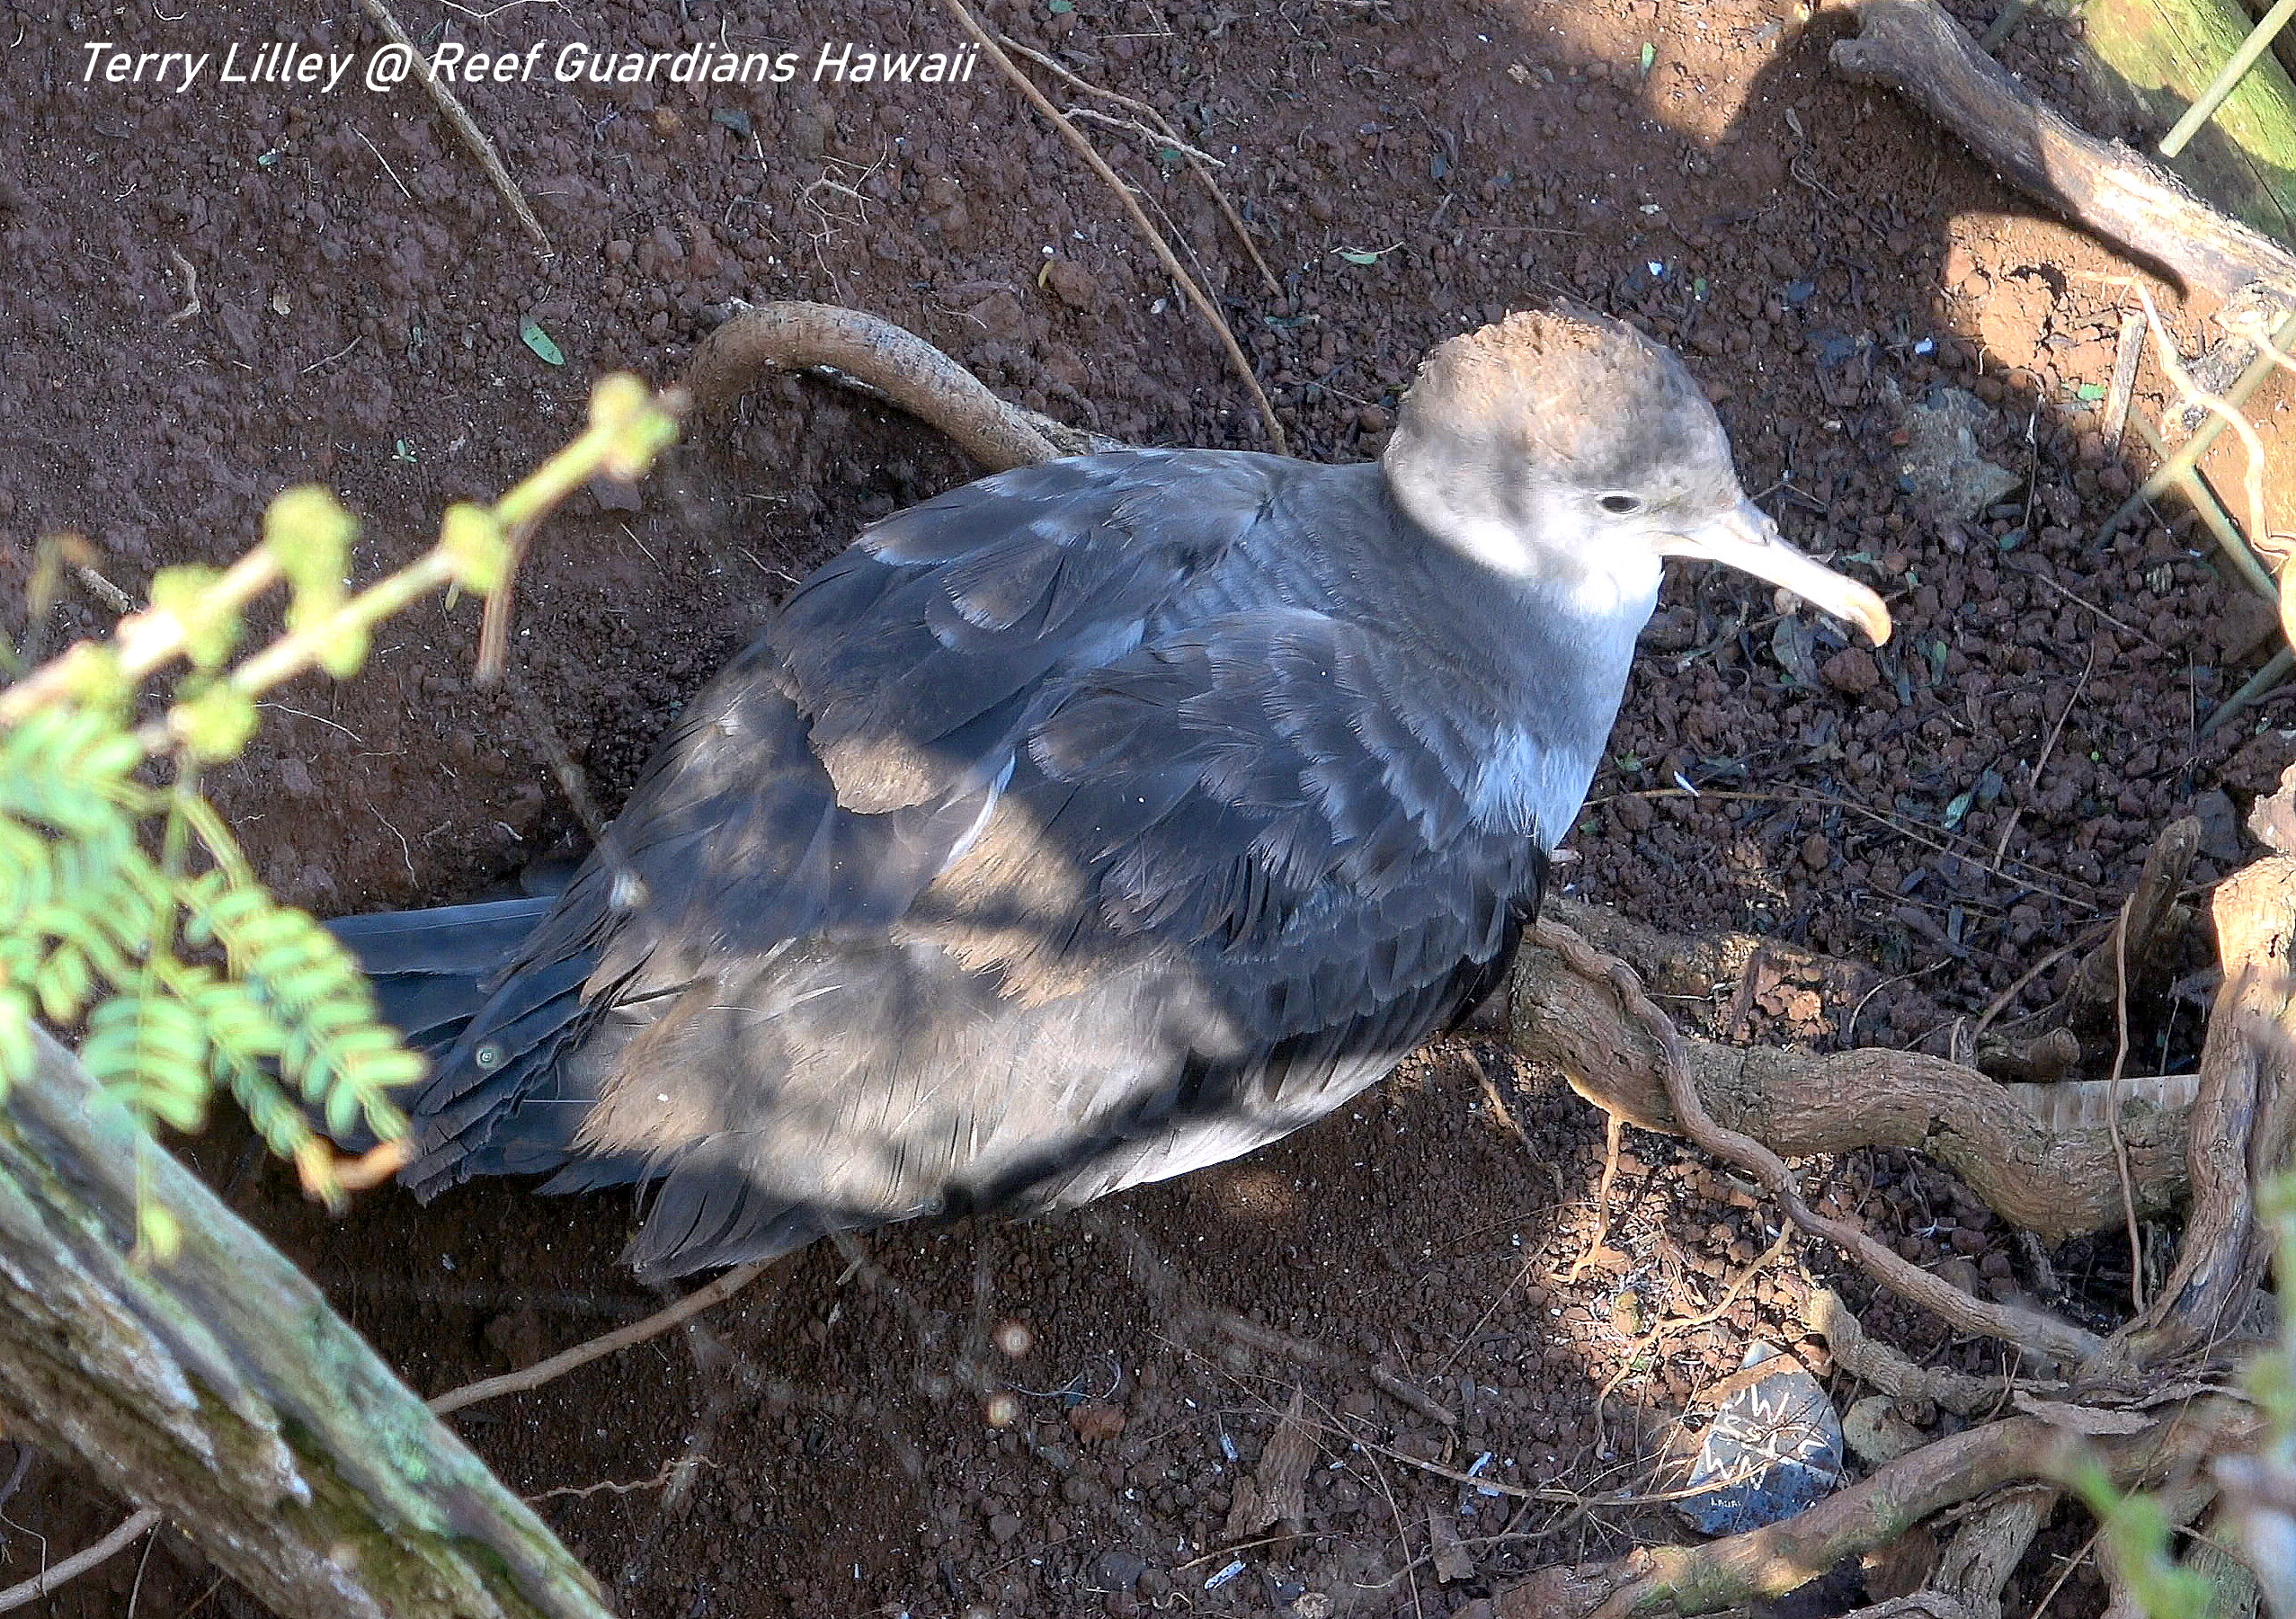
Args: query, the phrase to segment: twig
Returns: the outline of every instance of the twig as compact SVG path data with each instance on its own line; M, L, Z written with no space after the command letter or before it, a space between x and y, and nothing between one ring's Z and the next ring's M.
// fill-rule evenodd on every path
M583 1486L557 1486L523 1498L530 1505L555 1499L568 1498L584 1499L601 1492L625 1495L667 1486L677 1475L697 1463L715 1467L720 1465L705 1458L691 1458L682 1454L667 1462L649 1479L629 1481L602 1481Z
M1374 1383L1421 1415L1446 1428L1456 1428L1460 1421L1458 1417L1412 1384L1382 1367L1374 1365L1367 1374Z
M1152 104L1087 81L1050 57L1000 33L996 36L999 45L1041 66L1073 87L1133 110L1161 132L1160 136L1188 158L1190 168L1247 252L1273 298L1286 301L1288 295L1268 265L1250 231L1194 148L1179 139L1168 119Z
M2146 1309L2141 1245L2128 1157L2121 1128L2119 1100L2114 1095L2107 1106L2106 1114L2120 1182L2131 1267L2131 1283L2132 1308L2140 1316ZM2129 918L2139 896L2133 893L2122 903L2114 932L2116 995L2117 1047L2110 1081L2116 1089L2125 1068L2130 1045L2126 946Z
M2102 1339L2048 1312L1982 1301L1915 1265L1859 1228L1817 1213L1802 1197L1795 1175L1770 1147L1715 1122L1698 1094L1682 1036L1669 1017L1650 1000L1629 965L1591 947L1571 929L1549 918L1536 923L1535 937L1582 976L1606 984L1660 1050L1663 1084L1678 1126L1704 1150L1749 1171L1780 1202L1795 1225L1841 1248L1880 1285L1961 1330L2002 1339L2051 1360L2080 1363L2104 1347Z
M2129 624L2037 571L2018 569L2033 581L2056 592L2065 600L2081 608L2158 651L2166 651L2159 642L2145 632Z
M156 1527L162 1517L158 1512L146 1508L131 1515L99 1541L29 1579L0 1591L0 1614L21 1607L49 1596L76 1576L102 1564Z
M2214 709L2200 728L2200 735L2208 735L2247 708L2276 692L2296 667L2296 651L2283 645L2258 672Z
M124 616L137 610L137 603L128 593L93 567L85 563L73 564L74 575L114 614Z
M364 131L354 125L352 129L376 157L387 174L401 191L403 195L412 200L412 193L387 159Z
M1625 1118L1618 1112L1606 1110L1606 1158L1597 1190L1595 1227L1585 1252L1574 1262L1565 1279L1565 1285L1574 1284L1603 1248L1608 1232L1610 1218L1610 1201L1619 1163Z
M2147 326L2140 311L2131 310L2124 313L2118 338L2115 361L2104 413L2102 430L2108 455L2117 453L2127 426Z
M1226 166L1224 162L1170 135L1132 119L1123 118L1077 105L1063 110L1068 117L1085 120L1137 136L1153 147L1170 150L1187 159L1217 167Z
M2093 1533L2066 1562L2032 1611L2029 1619L2042 1619L2068 1579L2088 1558L2097 1543L2101 1530Z
M547 254L554 252L542 225L497 155L492 142L443 83L424 63L409 36L383 0L360 0L364 9L393 42L414 55L417 75L429 95L482 166L496 190L540 250Z
M2092 927L2064 945L2047 954L2021 974L1987 1005L1967 1036L1968 1049L1974 1052L1983 1034L2028 985L2065 956L2082 947L2096 930Z
M1674 1318L1659 1321L1626 1351L1616 1372L1607 1380L1597 1395L1594 1416L1597 1448L1603 1443L1605 1404L1621 1383L1632 1373L1636 1363L1666 1336L1709 1325L1727 1313L1753 1278L1789 1250L1796 1231L1789 1223L1783 1226L1771 1246L1741 1271L1714 1304L1696 1316Z
M1081 133L1022 72L962 0L941 0L958 22L1043 116L1054 122L1063 136L1113 191L1173 280L1218 336L1233 369L1246 386L1259 409L1277 454L1289 455L1288 443L1272 406L1224 317L1151 222L1130 191ZM365 0L370 6L380 0Z
M521 1370L467 1384L432 1398L427 1402L432 1412L442 1415L500 1395L530 1391L583 1365L663 1334L727 1298L756 1279L772 1261L755 1261L734 1268L668 1307L631 1325L592 1339Z

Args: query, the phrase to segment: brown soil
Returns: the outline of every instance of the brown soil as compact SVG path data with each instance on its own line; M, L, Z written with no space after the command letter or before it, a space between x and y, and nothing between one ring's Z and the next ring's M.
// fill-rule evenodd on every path
M1837 17L1780 24L1773 0L1597 0L1587 4L1296 0L1249 12L1165 0L985 8L986 16L1098 82L1155 101L1207 150L1286 289L1274 299L1193 181L1108 130L1095 135L1212 280L1303 455L1373 454L1417 356L1448 333L1562 294L1635 315L1685 350L1722 403L1745 476L1788 531L1890 595L1900 632L1874 655L1735 574L1685 571L1671 581L1577 842L1576 890L1672 929L1740 925L1877 964L1858 1038L1932 1047L2033 962L2112 911L2158 824L2198 799L2214 817L2205 878L2237 854L2231 815L2292 756L2284 698L2204 739L2196 725L2259 664L2269 628L2182 520L2091 538L2131 481L2080 392L2110 375L2122 259L2029 209L1898 103L1828 76ZM1640 1318L1696 1312L1769 1241L1768 1212L1669 1143L1636 1139L1606 1265L1563 1281L1590 1236L1600 1123L1554 1081L1455 1043L1336 1118L1255 1158L1048 1223L898 1230L809 1255L699 1327L457 1420L637 1615L1458 1612L1527 1568L1680 1530L1657 1511L1479 1496L1417 1463L1583 1491L1634 1488L1672 1419L1758 1335L1793 1344L1798 1282L1763 1279L1715 1326L1671 1339L1594 1414ZM1102 188L988 67L961 88L482 86L462 93L541 215L556 254L542 260L420 92L84 84L86 40L150 51L288 40L363 55L379 41L358 12L248 1L163 22L156 8L7 6L0 119L0 572L21 589L42 531L78 529L131 594L162 565L235 556L282 485L324 480L365 518L364 571L415 553L448 500L499 489L570 434L593 373L619 366L668 380L726 298L849 302L916 328L1019 402L1139 442L1254 446L1250 401ZM933 434L821 383L788 380L679 453L631 511L581 496L529 559L514 643L519 676L610 807L680 703L856 525L973 475ZM467 601L399 620L359 681L291 688L218 796L280 890L324 914L474 896L575 838L530 717L468 680L477 619ZM653 1306L614 1263L628 1204L476 1187L423 1207L384 1193L333 1223L223 1129L191 1152L426 1392L527 1362ZM464 7L400 0L407 28L497 49L580 38L612 49L945 47L954 30L930 5ZM2019 1286L1998 1224L1935 1173L1890 1156L1839 1167L1834 1195L1975 1288ZM2017 486L1965 523L1900 490L1906 405L1942 381L1976 391L1981 449ZM61 1615L246 1611L183 1546L165 1538L55 1598ZM94 1536L118 1512L41 1460L0 1510L0 1583ZM1316 1445L1302 1534L1284 1540L1232 1513L1295 1388ZM1878 1307L1874 1324L1937 1359L1998 1371L1992 1353ZM2125 1256L2095 1242L2059 1262L2105 1308L2125 1285ZM2007 53L2035 86L2082 108L2037 21ZM1792 993L1713 1011L1740 1038L1793 1027L1805 1010ZM1445 1583L1428 1560L1430 1513L1464 1537L1474 1572ZM108 617L77 595L30 633L49 651ZM1320 1365L1219 1330L1218 1312L1321 1346ZM1375 1365L1418 1385L1455 1428L1375 1385ZM564 349L558 369L520 341L530 316ZM1016 1392L1019 1420L989 1426L995 1390ZM2054 1611L2097 1611L2084 1574Z

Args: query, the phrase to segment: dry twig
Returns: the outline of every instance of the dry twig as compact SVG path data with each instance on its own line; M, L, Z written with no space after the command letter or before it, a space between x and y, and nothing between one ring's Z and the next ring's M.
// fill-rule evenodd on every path
M757 1261L736 1267L651 1316L575 1347L521 1370L476 1382L440 1394L427 1402L432 1411L441 1415L504 1394L530 1391L584 1365L655 1337L680 1325L743 1289L764 1271L772 1261Z
M1272 297L1283 302L1286 294L1262 256L1249 229L1206 165L1224 166L1182 141L1162 113L1150 103L1087 81L1050 57L1000 33L995 37L1001 47L1046 68L1074 88L1132 110L1157 131L1157 138L1165 141L1187 159L1192 171L1247 252Z
M0 1590L0 1614L22 1607L49 1596L70 1580L104 1562L158 1526L162 1515L147 1508L132 1514L100 1540L76 1553L47 1568L26 1580Z
M444 84L428 67L406 31L382 0L360 0L364 9L392 42L413 55L417 77L466 147L479 162L495 189L539 249L546 254L553 252L546 231L498 156L493 143Z
M1224 318L1151 222L1132 192L1081 133L1020 70L991 33L983 28L963 0L941 1L982 49L1109 186L1171 279L1218 336L1232 366L1249 390L1259 412L1276 453L1289 455L1288 442L1272 406Z

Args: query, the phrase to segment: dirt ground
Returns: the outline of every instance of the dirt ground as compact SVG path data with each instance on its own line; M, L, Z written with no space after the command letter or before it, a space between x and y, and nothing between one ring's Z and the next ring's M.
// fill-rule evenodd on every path
M1886 593L1900 631L1878 654L1738 574L1686 569L1671 578L1577 840L1572 890L1674 930L1743 927L1873 965L1854 1002L1771 992L1685 1011L1731 1036L1943 1044L2030 965L2109 918L2159 824L2196 805L2211 829L2202 879L2238 856L2236 817L2296 752L2285 696L2203 735L2210 711L2261 664L2270 626L2176 511L2092 541L2137 475L2097 431L2129 264L2024 203L1897 102L1831 78L1823 52L1848 24L1763 0L1298 0L1245 9L1158 0L1034 0L982 14L1092 81L1153 102L1206 152L1284 289L1272 294L1191 176L1119 130L1092 132L1222 300L1301 455L1343 460L1375 454L1417 356L1450 333L1563 295L1637 317L1682 349L1720 404L1746 480L1793 538ZM1779 1265L1712 1325L1667 1339L1596 1405L1647 1321L1700 1312L1769 1244L1771 1211L1669 1141L1634 1137L1605 1263L1565 1279L1591 1237L1601 1122L1554 1079L1455 1041L1330 1121L1254 1158L1044 1224L901 1229L809 1253L694 1329L456 1419L636 1616L1464 1613L1533 1566L1687 1531L1649 1495L1654 1451L1757 1337L1827 1362L1792 1322L1807 1283ZM5 6L0 28L0 577L20 592L41 532L77 529L131 595L164 564L236 556L280 486L320 479L363 516L362 570L414 555L449 500L496 492L571 434L598 371L672 379L727 298L847 302L919 330L1019 402L1140 443L1259 446L1250 400L1102 186L988 65L959 86L805 83L823 44L931 51L957 40L933 5L396 2L414 36L545 53L540 79L462 91L550 236L541 257L418 89L88 82L86 41L217 53L278 40L365 56L380 40L356 5ZM856 525L974 475L928 430L812 379L773 386L680 449L632 510L584 494L538 541L521 589L515 698L471 686L476 612L434 602L397 621L357 682L291 687L217 795L270 880L321 915L474 897L579 844L537 713L612 806L683 699ZM656 1305L615 1263L629 1204L479 1186L423 1206L386 1192L330 1223L228 1128L187 1150L426 1393L529 1362ZM1973 1289L2025 1287L2000 1225L1940 1174L1889 1153L1830 1167L1832 1196ZM547 83L567 40L619 52L708 43L802 54L798 83L752 88ZM165 1536L51 1599L58 1615L253 1612L183 1545ZM94 1537L120 1510L42 1458L0 1504L0 1584ZM2009 475L1988 505L1951 515L1906 470L1922 402L1969 389L1975 448ZM1278 1534L1253 1509L1264 1454L1290 1411L1313 1446L1300 1534ZM2006 59L2080 117L2057 24L2033 18ZM1994 1373L1995 1353L1877 1305L1872 1322L1934 1360ZM2125 1252L2083 1242L2057 1256L2069 1286L2104 1309L2126 1288ZM2086 1533L2067 1515L2009 1591L2027 1612ZM29 632L48 651L108 621L80 594ZM1889 1580L1853 1570L1784 1612L1829 1613ZM2145 1032L2149 1064L2183 1060L2194 1018ZM2082 1570L2051 1611L2096 1613L2102 1588ZM553 367L521 340L530 318L564 351ZM2016 1002L2051 1000L2069 956Z

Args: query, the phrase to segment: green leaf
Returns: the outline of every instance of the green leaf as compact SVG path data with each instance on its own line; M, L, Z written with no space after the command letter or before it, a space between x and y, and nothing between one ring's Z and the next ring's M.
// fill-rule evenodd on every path
M2085 401L2091 402L2101 400L2105 396L2107 390L2104 386L2094 383L2083 383L2076 391L2078 397Z
M152 609L174 614L183 627L185 653L197 669L214 670L227 659L241 636L240 614L212 588L220 577L219 571L195 564L159 569L150 583Z
M536 320L529 316L521 321L520 334L522 341L535 354L550 366L564 366L565 355L559 346Z
M175 1215L156 1203L146 1200L139 1203L138 1213L139 1245L149 1258L162 1264L171 1262L181 1251L182 1234L181 1224Z
M1944 828L1948 831L1957 829L1974 801L1974 791L1964 791L1953 798L1947 806L1943 822Z
M260 724L254 699L228 684L216 684L196 698L176 704L169 715L169 728L201 761L211 762L237 758Z
M1654 43L1645 42L1642 47L1640 56L1641 71L1645 76L1649 74L1654 65L1657 54Z
M477 592L489 594L501 588L510 565L511 546L493 511L467 502L449 506L441 522L440 544L461 584Z
M345 594L352 546L357 535L358 523L328 490L313 484L285 490L272 501L264 516L264 546L287 575L293 593L286 618L290 628L298 628L339 606Z
M1048 0L1047 9L1055 14L1068 14L1074 11L1073 0Z
M356 672L366 660L372 639L365 627L356 625L347 625L339 628L327 642L317 650L316 658L321 668L334 678L344 679Z

